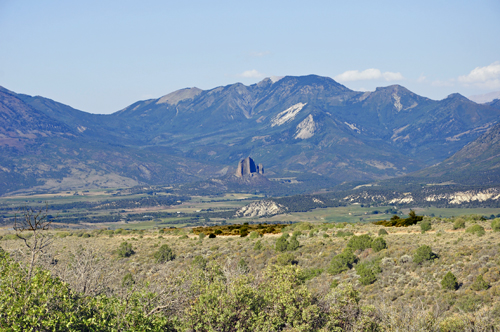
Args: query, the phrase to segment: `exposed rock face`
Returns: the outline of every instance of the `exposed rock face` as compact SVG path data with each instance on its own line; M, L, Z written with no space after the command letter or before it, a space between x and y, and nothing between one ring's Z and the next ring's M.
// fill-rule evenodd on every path
M262 164L256 165L253 159L249 157L247 157L239 162L238 165L235 176L236 175L238 177L242 177L246 175L250 175L253 173L264 174L264 168Z
M288 208L284 206L273 201L267 200L263 200L255 202L243 207L236 211L236 217L254 217L271 216L279 214L286 212Z

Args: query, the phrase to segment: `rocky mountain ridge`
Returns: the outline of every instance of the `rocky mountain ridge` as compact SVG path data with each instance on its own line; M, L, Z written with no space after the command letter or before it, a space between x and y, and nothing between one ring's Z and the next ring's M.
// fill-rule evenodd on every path
M266 174L268 178L301 177L300 184L310 177L321 178L324 186L333 186L342 182L379 180L404 175L443 161L480 136L500 120L500 109L493 104L479 105L456 93L438 102L417 95L399 85L378 88L372 92L353 91L327 77L309 75L299 77L287 76L277 80L266 79L249 87L239 83L207 90L188 88L170 93L160 98L137 102L109 116L85 113L43 97L32 97L1 89L2 125L2 168L0 178L3 188L0 194L19 188L43 187L49 181L55 190L59 181L80 186L105 186L106 181L91 182L93 172L132 183L182 183L212 178L250 154L266 166ZM19 133L29 132L32 137L13 137ZM25 121L22 114L37 118ZM34 158L35 153L42 153L42 159ZM15 116L8 115L13 109L17 112ZM78 172L79 181L72 181Z

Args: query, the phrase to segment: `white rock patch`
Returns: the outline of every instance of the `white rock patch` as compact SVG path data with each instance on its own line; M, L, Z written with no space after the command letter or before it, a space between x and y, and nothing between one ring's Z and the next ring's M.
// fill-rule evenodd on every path
M500 200L500 195L499 191L492 188L487 190L479 191L472 191L458 192L451 194L431 195L426 197L426 201L436 201L444 199L448 200L448 204L460 204L466 202L477 201L481 202L489 200Z
M347 122L344 122L350 129L357 132L358 133L362 132L359 130L361 129L359 129L354 125L356 124L351 124Z
M267 200L260 201L254 202L237 210L235 216L238 217L253 217L270 216L279 214L283 213L289 209L284 206L273 201Z
M280 126L284 124L293 120L306 104L307 103L299 103L292 106L284 111L281 112L271 119L271 127L278 126Z
M394 106L397 110L399 112L402 110L403 106L401 103L401 98L395 93L393 93L392 97L394 98L395 102L394 101Z
M313 117L311 114L298 125L297 125L296 129L295 139L307 139L313 136L316 129L316 125L314 121Z

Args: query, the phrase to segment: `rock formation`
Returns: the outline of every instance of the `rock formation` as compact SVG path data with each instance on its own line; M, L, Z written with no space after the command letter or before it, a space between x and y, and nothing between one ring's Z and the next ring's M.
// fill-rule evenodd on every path
M242 177L246 175L250 175L253 173L257 173L263 175L264 173L264 168L262 164L260 163L257 167L253 159L249 157L247 157L239 162L237 168L235 175L238 177Z

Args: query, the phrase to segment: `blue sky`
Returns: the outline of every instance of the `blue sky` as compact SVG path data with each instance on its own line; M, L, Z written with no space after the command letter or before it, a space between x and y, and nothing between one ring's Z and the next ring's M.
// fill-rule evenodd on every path
M334 78L353 90L373 90L378 86L400 84L421 95L434 99L441 99L456 91L466 96L500 90L500 1L306 1L91 1L60 1L0 0L0 85L16 92L47 97L84 111L95 113L112 113L138 100L156 98L181 88L194 86L204 89L235 83L253 84L268 76L300 75L315 74Z

